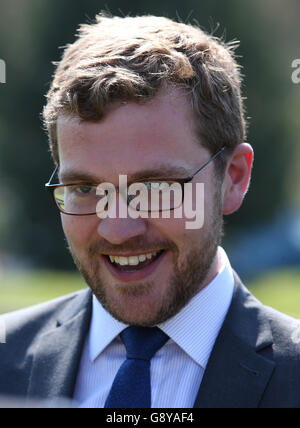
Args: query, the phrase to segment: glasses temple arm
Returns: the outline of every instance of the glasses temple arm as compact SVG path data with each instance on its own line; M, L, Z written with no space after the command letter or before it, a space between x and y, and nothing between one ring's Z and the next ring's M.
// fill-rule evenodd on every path
M57 165L48 182L47 184L46 182L46 186L51 184L52 181L54 177L58 170L58 165Z
M225 150L226 146L224 146L218 150L207 162L203 165L194 173L188 178L191 179L203 169L212 161L218 156Z

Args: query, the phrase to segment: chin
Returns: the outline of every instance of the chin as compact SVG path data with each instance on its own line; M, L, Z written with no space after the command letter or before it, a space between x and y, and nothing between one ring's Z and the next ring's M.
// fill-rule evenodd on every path
M100 296L95 293L99 301L106 310L117 320L126 324L144 326L153 326L158 324L168 318L168 310L162 302L164 301L163 296L155 293L150 283L132 286L121 286L117 293L108 292Z

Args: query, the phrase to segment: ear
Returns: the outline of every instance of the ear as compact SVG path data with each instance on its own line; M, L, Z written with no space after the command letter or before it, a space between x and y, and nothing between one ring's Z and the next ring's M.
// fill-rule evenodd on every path
M253 161L253 149L248 143L242 143L237 146L228 161L222 188L223 194L223 214L230 214L238 210L242 203L249 186Z

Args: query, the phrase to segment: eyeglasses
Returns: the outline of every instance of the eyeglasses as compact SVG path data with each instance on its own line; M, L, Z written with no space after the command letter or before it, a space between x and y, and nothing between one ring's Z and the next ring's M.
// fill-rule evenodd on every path
M134 204L134 196L126 194L125 198L127 205L137 211L158 212L174 210L182 205L184 198L184 184L191 182L195 176L224 151L226 147L223 146L204 164L191 175L185 178L151 179L134 183L128 187L134 186L139 193L138 200L138 204ZM45 188L51 192L54 202L61 213L74 216L84 216L95 215L100 212L97 208L104 197L111 197L111 191L107 190L100 194L99 189L99 184L85 182L65 184L50 184L58 170L58 165L50 178L49 182L45 184ZM122 193L120 189L114 189L118 192Z

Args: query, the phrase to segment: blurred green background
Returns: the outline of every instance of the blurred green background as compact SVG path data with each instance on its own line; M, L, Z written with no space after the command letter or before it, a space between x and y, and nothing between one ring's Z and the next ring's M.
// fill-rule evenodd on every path
M51 174L53 167L40 117L54 69L50 62L60 60L62 46L72 43L79 23L92 21L99 11L105 9L116 15L154 14L166 16L199 25L206 30L229 41L240 40L241 44L237 52L245 76L243 90L249 123L248 141L255 147L255 161L251 188L241 210L226 219L224 246L230 257L232 264L244 281L263 302L300 318L300 147L299 140L300 84L292 83L292 61L300 56L300 2L296 0L217 0L171 0L136 1L54 0L0 0L0 58L6 61L7 83L0 85L0 313L40 302L86 286L75 271L61 228L59 216L43 186Z

